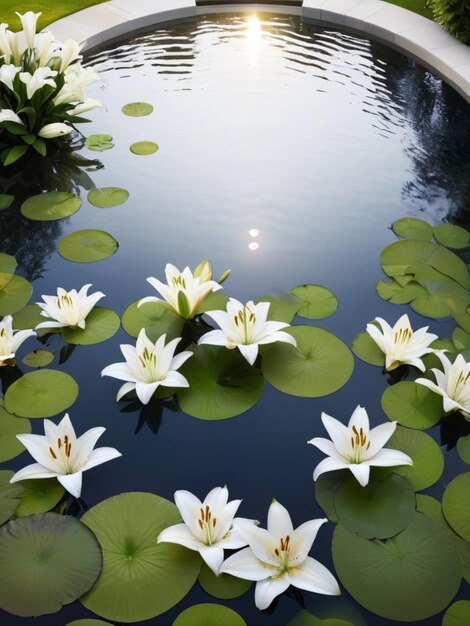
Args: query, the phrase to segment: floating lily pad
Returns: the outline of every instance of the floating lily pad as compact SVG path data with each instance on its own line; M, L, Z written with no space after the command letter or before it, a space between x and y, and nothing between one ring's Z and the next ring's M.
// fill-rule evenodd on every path
M134 154L139 155L151 155L159 150L159 146L155 142L149 141L141 141L133 143L130 147L130 151Z
M423 220L415 218L402 218L397 220L392 224L392 228L395 234L406 239L412 239L430 241L433 235L433 230L430 224Z
M460 600L451 605L446 611L443 618L442 626L468 626L470 623L470 601L466 600Z
M17 417L10 414L0 405L0 463L16 457L24 451L24 446L16 437L17 434L29 434L31 431L31 423L26 419Z
M408 381L401 381L387 388L382 396L381 402L382 408L387 416L392 421L397 421L400 425L416 429L424 429L432 427L440 421L443 413L442 402L442 398L423 385Z
M356 626L352 622L348 621L338 618L331 618L321 619L312 614L306 610L303 610L298 613L288 622L287 626Z
M13 315L13 328L17 330L33 329L40 323L45 321L45 317L41 315L41 308L36 304L28 304ZM37 333L41 333L41 328Z
M208 311L217 310L221 310L225 311L226 307L229 297L222 292L218 291L210 294L201 304L198 309L198 315Z
M65 490L55 477L46 479L40 479L22 480L20 484L23 488L21 500L15 512L16 517L23 517L35 514L45 513L51 510L63 497Z
M344 386L351 376L354 368L354 359L352 354L345 344L333 334L323 329L311 326L302 326L298 325L285 330L296 339L297 347L280 342L262 346L262 371L268 382L276 388L286 393L303 397L321 397L334 392Z
M73 262L86 263L99 261L107 258L113 255L118 248L118 243L115 238L105 231L92 229L86 229L74 232L64 237L58 242L57 247L59 254L64 258Z
M299 316L309 319L320 319L328 316L334 313L338 307L338 301L335 295L327 288L319 285L311 284L304 284L292 289L290 293L304 303L298 311Z
M71 192L47 192L32 196L23 203L20 210L23 216L31 220L44 221L51 221L65 218L75 213L80 209L82 202L80 198Z
M102 561L100 548L93 534L84 524L73 517L47 513L13 520L0 529L0 560L4 566L0 569L0 607L13 614L25 617L34 617L59 611L63 605L73 602L90 588L100 573Z
M244 594L252 586L252 582L226 574L215 575L211 569L204 563L203 564L197 580L206 593L218 599L234 599Z
M362 332L357 335L352 344L352 350L356 356L367 363L378 366L384 366L385 362L385 357L383 352L367 332Z
M8 254L0 253L0 272L7 274L13 274L17 266L16 258Z
M385 541L365 539L349 531L341 523L335 529L332 548L335 570L340 580L350 594L364 607L376 614L391 620L404 621L417 621L439 613L447 606L459 589L462 572L462 567L455 542L437 523L423 515L416 513L412 521L401 533Z
M245 412L257 403L262 394L264 386L264 380L261 374L246 361L237 350L228 350L223 347L217 346L202 345L195 347L193 356L181 367L180 371L188 380L189 388L181 388L176 391L181 409L187 414L200 419L213 420L227 419Z
M437 319L447 317L455 311L463 312L470 301L470 294L458 286L454 281L447 280L427 286L432 290L418 297L411 302L410 307L417 313L421 315Z
M385 446L389 448L401 451L410 456L413 461L413 466L405 465L390 468L393 472L404 476L412 485L417 492L429 487L439 480L443 472L444 466L444 458L440 448L433 438L423 432L397 426L396 430Z
M177 604L188 592L196 580L200 569L200 556L195 552L171 543L157 543L156 539L162 530L181 521L177 507L165 499L149 493L126 493L105 500L86 512L81 521L95 533L103 552L103 568L99 579L92 589L80 599L83 605L101 617L115 621L132 623L153 618Z
M13 476L15 472L8 470L0 470L0 525L3 524L13 516L20 502L23 489L21 485L17 483L10 484L10 480Z
M454 531L468 542L470 542L470 471L456 476L447 486L444 492L442 503L443 512L446 519Z
M70 622L65 626L113 626L110 622L106 622L102 620L92 619L81 619L77 620L72 621L74 622Z
M394 280L386 281L382 281L377 282L376 289L377 293L381 298L394 304L407 304L419 297L426 295L426 289L416 282L412 281L403 286Z
M95 306L88 315L85 320L86 325L85 329L66 327L61 330L62 337L67 343L79 345L89 345L103 342L110 338L116 333L120 326L120 318L113 310L103 307Z
M246 623L240 615L231 609L222 605L205 603L192 606L185 610L177 617L172 626L222 626L246 626Z
M340 521L336 511L335 502L336 493L343 483L349 479L350 475L350 471L336 470L319 475L315 483L315 497L319 505L324 511L330 521L337 523Z
M450 351L454 351L461 352L465 350L470 349L470 334L461 328L456 327L453 331L452 336L452 341L455 349Z
M85 146L89 149L95 151L103 151L111 149L115 145L112 143L113 137L109 134L92 134L86 138L85 142Z
M446 529L449 534L454 534L444 517L441 504L438 500L431 496L424 494L416 494L416 509L417 511L426 515L438 523L444 528Z
M15 313L23 308L28 302L32 294L32 285L25 279L17 275L5 273L0 273L0 316L3 316Z
M470 434L464 437L460 437L457 443L457 451L459 456L463 462L470 465Z
M14 200L14 196L7 194L0 194L0 210L2 210L6 209L10 207Z
M27 373L12 384L8 389L5 395L5 409L9 412L21 417L42 418L54 416L69 408L75 401L78 395L78 385L70 375L60 371L44 369Z
M104 187L102 188L96 188L89 191L87 195L88 202L94 206L100 208L110 208L124 204L129 199L129 192L123 188L113 187Z
M134 102L126 104L122 108L122 113L129 116L138 117L149 115L153 112L154 108L151 104L143 102Z
M26 365L35 368L44 367L50 364L54 359L54 354L48 350L38 349L27 354L21 361Z
M137 303L141 300L136 300L126 308L122 317L122 325L125 331L133 337L137 337L141 329L145 328L147 335L151 341L156 342L162 334L167 334L167 342L171 339L181 336L184 324L184 320L172 310L166 306L158 303L146 303L139 307Z
M456 249L461 249L470 245L470 233L464 228L458 225L446 224L441 224L434 227L433 232L435 239L441 244L449 248Z
M335 508L340 521L349 530L363 537L384 539L395 535L402 531L411 521L415 513L415 495L412 487L408 481L401 476L390 475L384 479L371 480L367 486L363 487L352 476L340 486L336 493L335 500Z
M279 298L275 298L270 296L267 296L256 299L255 303L257 304L261 302L270 302L267 319L273 321L280 321L288 324L292 322L302 304L298 300L291 297Z

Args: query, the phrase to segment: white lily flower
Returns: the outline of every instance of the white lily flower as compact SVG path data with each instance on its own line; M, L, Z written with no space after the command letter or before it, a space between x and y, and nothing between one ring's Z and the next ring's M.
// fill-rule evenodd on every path
M269 508L267 530L263 529L251 524L237 523L234 527L250 546L229 557L222 565L220 572L244 579L256 581L255 596L255 603L258 609L263 610L269 607L273 600L291 585L303 590L328 595L337 595L341 594L337 581L326 567L308 555L319 529L327 520L326 518L307 521L294 530L289 513L281 504L274 500Z
M47 31L38 35L37 63L39 67L43 67L49 64L50 60L57 55L60 50L60 44L55 38L51 31Z
M22 50L22 42L23 32L15 32L7 30L6 32L6 36L8 40L8 46L10 50L10 62L13 56L13 61L15 65L19 66L21 64Z
M213 488L202 502L190 492L183 490L176 491L174 495L176 505L179 510L184 522L167 528L160 533L157 539L158 543L168 542L182 545L194 551L198 551L203 559L215 575L219 575L219 570L224 558L224 549L236 549L246 546L248 542L232 527L240 518L233 519L242 500L235 500L228 502L228 491L226 486ZM244 524L248 526L255 524L254 520L243 520Z
M68 115L76 115L78 116L91 110L97 107L102 107L103 105L99 100L88 98L68 111Z
M4 57L4 62L8 63L12 54L10 46L8 33L10 32L8 29L8 23L0 23L0 56Z
M397 422L388 422L380 425L370 430L367 412L363 407L358 406L353 413L347 427L336 419L322 412L321 419L331 439L313 438L307 442L315 446L329 456L315 468L313 476L314 482L322 474L326 472L343 469L349 469L363 488L369 483L370 466L377 466L386 467L404 465L413 465L412 459L403 452L383 447L396 430Z
M238 348L246 360L252 365L255 361L258 354L258 346L279 341L289 343L295 347L296 341L293 336L280 330L290 326L286 322L266 321L270 305L267 301L255 305L253 301L243 304L235 299L230 297L226 311L211 311L204 313L211 318L220 326L220 330L209 331L200 338L198 344L222 345L229 349Z
M21 119L13 110L9 109L4 109L0 111L0 124L6 122L13 122L21 125L24 126L24 125Z
M185 267L182 272L172 264L168 263L165 268L165 273L168 284L164 284L152 276L146 279L157 291L162 296L164 300L153 296L144 298L139 302L139 306L145 303L152 302L165 302L177 313L182 317L189 320L195 316L199 307L211 292L219 290L223 287L215 281L207 280L207 277L211 275L206 271L197 276L193 275L189 267Z
M34 47L36 31L37 21L42 14L41 12L37 13L37 14L31 11L29 11L22 15L22 14L16 12L21 21L26 42L28 48L33 49Z
M0 366L11 365L17 351L21 345L28 337L37 335L33 330L24 330L14 331L12 327L12 316L7 314L0 323Z
M414 366L424 373L426 368L420 357L430 353L438 353L439 351L429 347L432 342L438 338L436 334L427 333L428 327L423 327L415 331L412 330L409 319L407 314L403 314L392 328L384 319L377 317L375 319L380 325L380 330L375 324L368 324L366 329L368 333L385 355L385 370L390 371L398 367L402 364L408 364Z
M36 330L42 328L78 327L82 329L86 327L85 319L95 305L101 298L106 295L101 292L96 292L88 296L87 294L88 290L92 285L88 284L81 288L79 292L74 289L68 292L59 287L57 290L57 296L42 295L44 302L37 302L38 306L42 308L41 315L53 319L36 325Z
M61 53L61 61L59 71L60 75L73 63L77 60L82 58L80 52L84 44L80 44L76 41L72 39L67 39L62 47Z
M27 479L35 479L56 477L65 489L75 497L80 497L82 482L82 472L115 458L122 456L120 452L113 448L105 447L94 449L97 440L105 431L105 427L96 427L89 430L77 438L68 414L56 426L52 421L45 419L44 424L45 436L30 434L21 434L16 436L37 462L18 471L11 479L11 483Z
M0 67L0 82L6 85L9 90L14 91L13 82L17 73L20 71L20 68L12 64L5 64Z
M116 400L118 401L126 394L135 389L137 395L142 404L147 404L156 390L159 386L172 387L189 387L189 383L184 376L177 371L185 361L194 354L189 351L184 351L176 355L174 353L181 338L174 339L165 345L166 335L161 335L155 344L148 339L144 328L139 333L135 347L128 344L121 344L120 348L126 361L109 365L101 371L101 376L108 376L122 380L127 381L118 392Z
M72 127L64 123L50 123L42 127L38 132L38 136L47 139L54 138L66 135L72 133Z
M85 68L79 64L72 64L63 72L65 83L63 87L53 99L54 104L57 105L64 103L78 103L82 102L86 99L86 95L85 91L88 86L99 79L99 75L91 68Z
M28 100L31 99L37 91L47 85L55 88L56 84L53 78L57 75L57 71L53 70L48 67L39 67L33 74L26 72L19 72L20 79L26 86Z
M436 378L436 383L424 378L418 378L415 382L425 386L443 397L443 406L445 414L455 411L461 412L466 419L470 422L470 362L466 362L463 355L459 354L453 363L443 354L437 354L445 371L443 372L436 368L431 368Z

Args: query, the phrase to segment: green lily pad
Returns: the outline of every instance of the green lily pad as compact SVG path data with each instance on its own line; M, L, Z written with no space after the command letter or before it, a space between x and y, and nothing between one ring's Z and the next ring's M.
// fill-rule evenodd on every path
M453 331L452 336L452 342L454 346L454 350L450 350L453 351L461 352L465 350L470 349L470 334L461 328L456 327Z
M76 518L51 513L14 519L0 529L0 560L3 565L0 571L0 607L13 614L25 617L34 617L59 611L63 605L71 603L85 593L93 584L100 573L102 561L100 548L92 532Z
M140 308L137 303L141 300L136 300L127 307L122 317L122 325L125 331L132 337L137 337L141 329L145 328L147 335L151 341L156 342L162 334L167 334L167 342L171 339L181 336L184 324L184 320L171 309L167 306L156 303L144 303Z
M459 456L463 462L470 465L470 434L464 437L460 437L457 443L457 451Z
M340 524L335 529L332 548L334 566L339 579L353 597L368 610L387 619L401 621L417 621L439 613L447 606L459 589L462 572L462 567L455 542L437 523L423 515L416 513L412 521L401 533L385 541L365 539L351 532Z
M247 363L238 350L228 350L223 347L217 346L202 345L195 347L193 356L181 367L180 371L188 380L189 388L176 389L177 395L181 409L187 414L200 419L211 420L227 419L243 413L255 405L261 397L264 386L264 379L258 371Z
M72 622L68 622L66 626L107 626L113 626L110 622L106 622L102 620L92 619L78 619L80 620L75 620Z
M281 321L290 324L295 317L299 309L302 305L298 300L287 296L284 298L275 298L270 296L267 296L256 299L255 303L257 304L261 302L269 302L270 305L267 319L271 321Z
M309 319L320 319L328 316L334 313L338 307L338 301L335 295L328 289L322 286L313 284L304 284L292 289L291 293L303 303L301 307L298 311L299 316Z
M2 210L6 209L10 207L14 200L14 196L7 194L0 194L0 210Z
M89 149L95 151L103 151L111 149L115 145L112 143L113 137L109 134L92 134L86 138L85 142L85 146Z
M154 108L151 104L143 102L134 102L126 104L122 108L122 113L129 116L138 117L149 115L153 112Z
M27 373L12 384L8 389L4 398L6 410L20 417L41 418L54 416L69 408L75 401L78 395L78 385L70 375L60 371L44 369Z
M384 447L399 450L410 456L413 461L413 466L403 465L390 468L391 471L404 477L409 481L416 491L419 491L429 487L439 480L443 472L444 466L444 458L440 448L433 438L423 432L397 426L396 431Z
M3 316L15 313L23 308L28 302L32 294L32 285L25 279L17 275L5 273L0 273L0 316Z
M86 229L74 232L64 237L58 242L57 247L59 254L64 258L73 262L86 263L99 261L107 258L113 255L118 248L118 243L115 238L105 231L92 229Z
M386 389L382 396L381 403L383 411L391 421L396 421L403 426L416 429L424 429L432 427L439 422L443 414L442 399L439 395L433 392L423 385L408 381L400 381Z
M55 477L54 478L40 479L22 480L21 484L23 491L20 502L15 512L16 517L23 517L35 514L45 513L51 510L63 497L65 490Z
M252 582L226 574L215 575L211 569L204 563L203 564L197 580L206 593L218 599L232 599L242 596L252 586Z
M35 368L44 367L50 364L54 359L54 354L48 350L38 349L27 354L21 361L26 365Z
M130 150L133 154L140 155L149 155L153 154L159 150L159 146L155 142L149 141L140 141L134 143L130 146Z
M441 224L434 227L433 232L435 239L441 244L449 248L456 249L461 249L470 245L470 234L466 229L461 227L461 226L449 224Z
M403 286L394 280L386 281L381 280L376 285L376 291L381 298L394 304L407 304L419 297L426 295L426 290L419 283L412 281Z
M443 618L442 626L468 626L470 623L470 601L466 600L460 600L451 605L446 611Z
M410 305L415 312L425 316L437 319L447 317L455 312L463 313L470 302L470 294L466 290L450 279L439 281L426 285L427 292L413 300Z
M39 221L51 221L65 218L75 213L80 209L82 202L80 198L71 192L47 192L32 196L25 201L21 206L21 212L23 216L29 219Z
M268 382L276 388L288 394L304 397L321 397L332 393L344 386L351 376L354 368L354 358L350 351L344 343L329 331L316 327L298 325L285 330L296 339L297 347L280 342L262 346L262 371Z
M363 361L372 365L384 367L385 363L385 357L383 352L367 332L365 331L358 334L354 340L351 347L354 354Z
M41 315L41 308L36 304L28 304L13 315L13 328L17 330L33 329L40 323L45 321L45 317ZM45 334L51 330L49 329L39 329L37 332L38 335Z
M340 521L336 511L335 502L336 493L343 483L349 479L350 475L349 471L339 470L335 470L320 475L314 484L315 484L315 497L319 505L324 511L330 521L337 523Z
M10 484L10 480L13 476L15 472L8 470L0 470L0 525L3 524L12 517L16 510L21 499L21 495L23 490L21 485L17 483Z
M444 492L442 503L443 512L447 521L454 531L468 542L470 542L470 471L456 476L447 486Z
M26 419L17 417L10 414L0 405L0 463L16 457L24 451L24 446L16 437L17 434L27 434L31 433L31 423Z
M433 234L433 230L430 224L423 220L415 218L402 218L397 220L392 224L392 228L395 234L406 239L413 239L427 241L431 241Z
M87 200L94 206L100 208L110 208L124 204L129 199L129 192L123 188L113 187L104 187L102 188L96 188L89 191L87 195Z
M210 293L208 297L202 302L198 309L198 315L208 311L217 310L221 310L225 311L226 307L229 297L223 293L219 291Z
M367 486L362 487L353 476L342 484L336 492L335 501L335 507L339 520L349 530L369 539L376 538L383 539L394 536L403 530L411 521L415 513L415 495L412 487L408 481L399 475L390 475L384 479L373 479Z
M15 257L4 253L0 253L0 273L8 274L13 274L17 266L17 262Z
M355 626L352 622L344 620L340 618L331 618L321 619L306 610L303 610L298 613L288 622L287 626Z
M101 617L114 621L132 623L153 618L177 604L188 592L196 580L200 569L200 558L198 553L171 543L157 543L156 539L162 530L181 521L179 511L174 504L158 496L148 493L134 493L121 494L103 501L86 512L82 520L95 534L101 546L103 554L103 567L100 577L92 589L79 600L83 605Z
M246 623L240 615L231 609L222 605L205 603L192 606L183 611L174 621L172 626L222 626L246 626Z
M113 310L103 307L95 306L86 317L86 325L85 329L66 327L61 330L61 334L64 341L71 344L80 345L90 345L103 342L110 338L116 333L120 326L120 318Z

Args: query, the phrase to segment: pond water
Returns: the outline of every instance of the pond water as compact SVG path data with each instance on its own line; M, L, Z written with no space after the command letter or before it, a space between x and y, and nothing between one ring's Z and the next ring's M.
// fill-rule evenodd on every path
M339 308L331 317L311 322L297 318L296 323L313 323L336 334L348 346L376 315L393 323L407 311L415 328L425 325L442 338L451 336L454 320L423 318L405 305L392 305L376 295L375 284L383 278L379 253L397 238L389 226L403 216L419 217L432 223L470 224L470 106L438 78L413 61L377 43L347 33L306 24L291 16L212 15L142 34L86 58L102 77L88 92L106 105L92 114L93 122L80 128L85 134L110 133L114 148L100 153L81 147L79 155L93 162L79 164L59 157L52 173L29 166L25 172L5 169L0 173L0 192L15 195L15 204L0 213L1 251L16 256L20 273L33 283L32 303L61 286L69 290L89 283L107 295L102 304L122 314L132 301L154 293L145 279L151 275L163 280L165 263L192 267L209 257L216 277L229 267L233 271L223 286L226 293L242 301L267 295L280 297L298 284L311 283L327 286L338 298ZM388 383L381 370L356 358L353 376L340 391L322 398L301 398L281 393L268 384L259 402L249 411L225 421L204 421L164 408L157 433L146 424L135 434L140 412L123 413L115 398L119 382L99 375L104 366L121 360L119 343L134 343L122 329L109 342L76 348L64 364L51 366L69 372L81 386L78 399L69 411L78 433L100 424L108 428L100 443L121 450L123 457L84 474L83 498L89 507L122 491L150 491L173 501L174 490L186 489L202 498L212 487L227 484L231 498L244 499L238 514L265 522L269 504L274 497L289 509L295 526L325 514L315 501L312 471L324 455L305 442L325 433L319 418L322 410L346 423L357 404L365 406L374 425L386 421L379 401ZM55 246L63 235L85 228L106 230L120 243L115 255L99 263L72 263L59 256ZM84 200L81 210L70 217L56 222L29 222L18 211L25 198L43 191L72 190ZM322 617L338 617L343 609L354 624L398 624L365 611L343 589L342 600L303 593L307 607ZM260 613L255 609L252 589L241 598L225 602L250 624L283 625L302 608L295 598L282 595L273 613ZM77 602L56 614L33 619L1 615L6 624L34 623L54 626L92 615ZM96 208L86 199L89 188L119 186L129 190L129 201L112 208ZM179 605L146 624L170 624L185 607L213 600L196 585ZM466 467L453 449L445 452L445 473L429 492L440 500L445 485ZM334 523L324 525L314 545L313 555L334 572L330 547ZM121 106L133 101L151 102L155 112L145 117L123 116ZM149 157L132 154L128 147L136 141L155 141L160 149ZM30 462L25 454L1 467L16 470ZM440 624L443 614L418 622L428 626ZM33 430L42 433L42 420L35 420ZM429 431L440 444L439 426ZM462 597L469 594L468 583L462 583Z

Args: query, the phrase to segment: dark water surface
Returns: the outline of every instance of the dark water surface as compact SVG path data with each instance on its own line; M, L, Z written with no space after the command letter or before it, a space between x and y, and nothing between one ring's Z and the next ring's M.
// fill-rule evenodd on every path
M261 15L215 15L141 35L86 60L102 77L87 93L106 104L92 113L93 123L80 127L86 135L110 132L116 147L101 153L82 148L80 155L100 162L87 170L61 160L57 165L59 183L32 166L22 177L7 168L0 175L0 192L16 194L16 204L0 214L1 251L17 256L22 274L34 283L33 303L61 286L69 290L90 283L108 296L101 302L121 314L132 300L154 294L145 277L163 278L165 263L194 267L202 258L210 258L217 276L228 267L233 269L224 291L241 300L280 294L301 283L318 283L331 289L339 299L339 311L317 324L335 333L348 345L373 317L382 316L393 324L403 312L409 312L414 328L429 324L431 332L448 337L454 324L420 317L405 306L394 306L377 297L374 284L383 277L379 261L381 249L397 239L388 227L403 215L468 225L470 204L470 107L454 91L416 63L379 44L349 34L302 24L297 17ZM253 410L229 420L209 422L165 410L157 435L146 426L134 436L138 414L123 414L114 400L120 382L99 375L107 364L122 360L119 343L134 343L123 330L102 345L78 347L63 367L80 385L80 396L69 412L78 434L98 424L108 428L99 444L117 447L124 457L84 473L83 496L89 506L124 491L149 491L172 500L175 489L186 489L203 498L212 487L227 484L231 498L244 498L238 514L264 522L273 496L288 508L296 527L308 519L325 516L314 500L312 470L324 456L305 441L315 436L326 436L319 418L323 410L346 423L357 404L365 406L373 423L385 422L379 399L388 384L380 369L356 360L353 377L341 391L318 400L288 396L269 387ZM108 230L120 243L116 255L100 263L75 264L61 258L54 247L61 236L86 227ZM28 222L18 212L22 200L42 190L73 189L84 199L82 209L70 218L54 223ZM256 611L252 591L227 603L251 625L282 626L301 608L292 598L283 595L272 615ZM124 186L131 196L125 205L108 209L95 208L86 201L86 191L93 187ZM92 616L78 603L55 614L32 620L1 614L1 624L65 625L69 620ZM171 612L144 623L168 626L185 607L213 600L197 586ZM333 571L330 553L332 522L319 532L312 554ZM465 467L453 450L446 453L446 470L433 492L440 500L445 484ZM337 601L305 592L307 606L324 617L337 616ZM154 104L153 115L137 118L123 116L121 106L136 99ZM158 142L160 150L152 156L133 156L128 147L140 139ZM359 612L370 626L392 624L359 608L344 590L341 602ZM17 470L31 461L26 453L1 467ZM441 615L419 623L433 626L441 623ZM42 420L35 420L33 430L42 433ZM439 440L439 426L430 431Z

